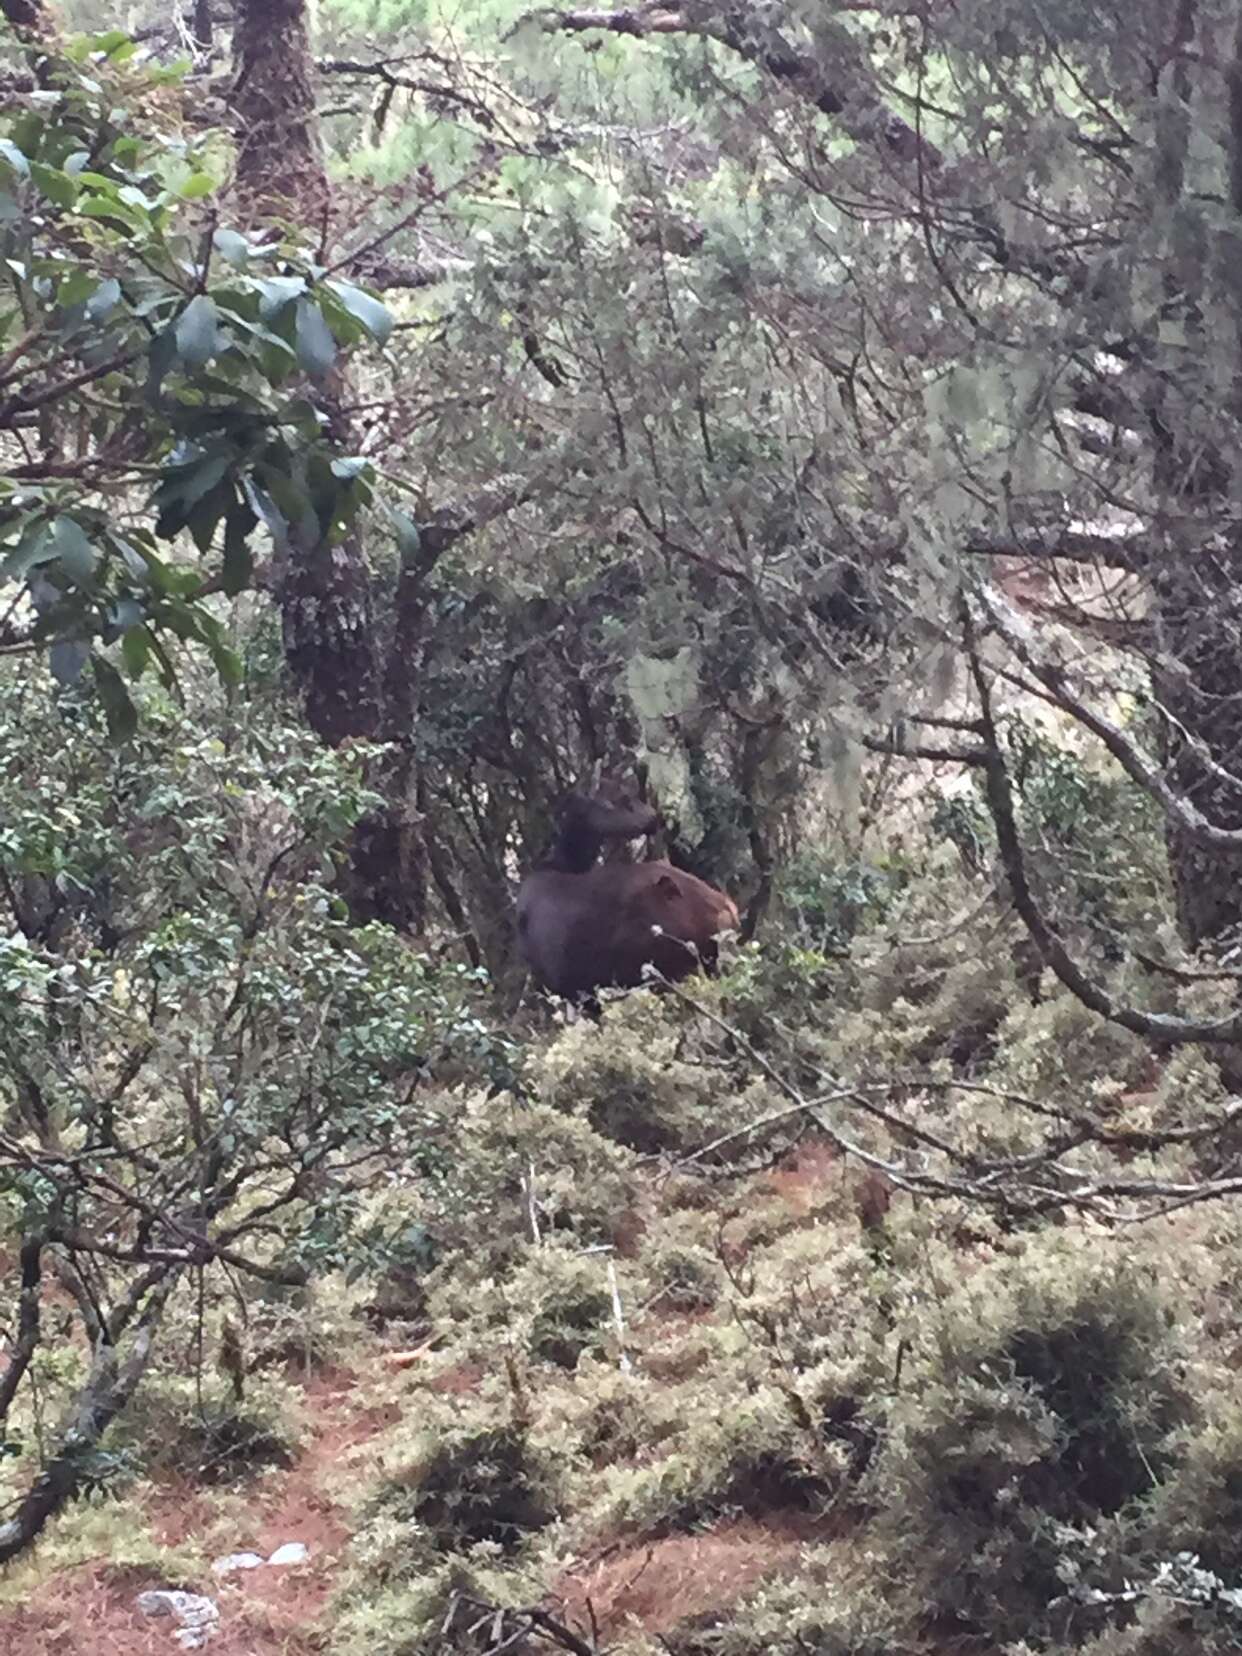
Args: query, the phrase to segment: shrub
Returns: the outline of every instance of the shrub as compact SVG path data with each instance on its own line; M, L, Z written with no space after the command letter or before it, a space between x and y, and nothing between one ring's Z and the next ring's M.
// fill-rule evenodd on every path
M725 1279L719 1263L705 1248L685 1245L667 1245L656 1249L647 1264L655 1300L664 1309L689 1312L711 1309L720 1299Z
M305 1406L299 1389L270 1375L252 1384L244 1401L238 1403L220 1396L218 1381L206 1386L201 1402L195 1382L187 1377L155 1376L144 1389L141 1410L121 1419L110 1447L139 1456L144 1471L153 1478L173 1476L212 1487L241 1481L269 1467L292 1466L305 1439Z
M442 1251L479 1257L482 1237L491 1270L518 1259L532 1240L529 1181L533 1174L536 1222L541 1236L554 1235L583 1244L609 1242L636 1195L634 1158L575 1112L566 1112L540 1102L507 1105L479 1094L458 1102L452 1126L457 1173L443 1206L428 1212Z
M1150 1044L1114 1024L1106 1023L1067 992L1060 992L1036 1006L1021 1003L1010 1010L999 1032L1000 1057L990 1072L998 1084L1043 1100L1062 1098L1079 1108L1090 1105L1092 1092L1114 1093L1141 1084L1152 1068Z
M1176 1462L1144 1506L1143 1556L1148 1560L1171 1558L1181 1553L1194 1555L1205 1568L1230 1579L1238 1576L1238 1536L1242 1529L1242 1416L1235 1387L1226 1392L1218 1389L1199 1400L1203 1417L1179 1437Z
M492 1644L489 1625L471 1635L470 1626L479 1618L465 1613L463 1600L499 1605L524 1603L529 1595L527 1582L515 1583L495 1567L454 1559L426 1566L414 1579L378 1580L365 1571L339 1599L333 1611L332 1656L481 1656Z
M535 1358L571 1370L575 1368L582 1353L599 1346L612 1309L611 1295L599 1285L598 1273L583 1273L577 1280L560 1283L544 1296L530 1324L529 1349Z
M688 1425L669 1454L651 1467L615 1469L606 1481L605 1509L612 1524L636 1524L656 1535L687 1530L699 1524L741 1514L753 1516L819 1512L838 1489L843 1468L796 1417L788 1398L774 1386L760 1386L749 1395L734 1396L724 1407L720 1396L707 1391L697 1406L687 1398Z
M847 1579L841 1555L829 1546L807 1551L792 1578L769 1581L737 1603L710 1614L693 1617L672 1630L660 1641L668 1656L809 1656L889 1656L904 1648L892 1611L877 1592Z
M576 1435L583 1455L604 1467L635 1460L682 1432L686 1426L685 1401L678 1387L654 1380L644 1373L622 1373L586 1358L580 1362L575 1389L565 1401L566 1424Z
M606 1262L598 1253L581 1254L562 1244L552 1243L539 1248L529 1247L521 1264L499 1277L465 1278L460 1271L437 1277L429 1302L433 1322L454 1326L460 1352L494 1361L500 1331L510 1350L525 1352L537 1360L572 1370L582 1352L600 1348L608 1338L613 1307Z
M1050 1604L1061 1593L1059 1532L1066 1526L1096 1526L1138 1503L1173 1460L1175 1428L1189 1416L1177 1330L1151 1274L1098 1246L1042 1237L1017 1259L999 1259L951 1294L930 1326L893 1407L888 1436L874 1467L872 1493L881 1511L875 1533L892 1555L914 1562L914 1598L963 1628L995 1640L1013 1639L1050 1626Z
M860 860L840 862L814 851L804 850L782 869L776 885L776 895L799 943L828 955L846 952L857 933L882 921L909 878L909 869L902 863L875 864Z
M405 1464L385 1481L374 1502L374 1515L393 1521L403 1530L411 1568L426 1553L452 1554L485 1542L505 1555L520 1548L529 1536L553 1522L559 1500L559 1484L547 1455L535 1449L521 1424L473 1423L440 1429L420 1437Z
M543 1053L538 1069L543 1099L558 1110L582 1115L599 1134L642 1153L686 1149L706 1138L720 1118L720 1100L724 1089L719 1075L679 1057L679 1033L673 1015L638 1004L636 996L611 1008L605 1029L597 1029L582 1023L571 1026Z

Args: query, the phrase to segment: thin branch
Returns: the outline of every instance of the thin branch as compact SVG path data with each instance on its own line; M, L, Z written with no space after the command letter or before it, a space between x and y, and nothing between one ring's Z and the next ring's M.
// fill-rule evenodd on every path
M1008 607L995 591L985 587L980 598L997 632L1026 669L1047 690L1055 704L1098 738L1131 779L1145 792L1152 797L1191 842L1207 850L1242 851L1242 829L1228 829L1217 826L1171 784L1160 768L1113 722L1087 704L1072 688L1064 671L1057 665L1039 660L1007 612Z
M4 1422L19 1385L34 1355L40 1331L40 1301L44 1236L36 1231L24 1238L20 1252L21 1286L19 1293L17 1336L9 1351L7 1367L0 1379L0 1423Z
M125 1359L119 1360L117 1347L106 1340L97 1349L88 1376L61 1426L59 1449L18 1504L14 1516L0 1525L0 1566L28 1550L51 1519L78 1493L91 1456L113 1419L131 1400L148 1366L161 1317L177 1279L177 1271L169 1271L149 1294Z
M1210 1023L1149 1012L1117 1003L1077 965L1043 914L1031 886L1016 816L1010 777L994 724L991 692L968 619L968 658L980 704L987 754L984 770L987 803L997 836L998 849L1017 911L1043 959L1066 988L1084 1005L1102 1017L1163 1046L1197 1043L1226 1044L1242 1039L1242 1012Z

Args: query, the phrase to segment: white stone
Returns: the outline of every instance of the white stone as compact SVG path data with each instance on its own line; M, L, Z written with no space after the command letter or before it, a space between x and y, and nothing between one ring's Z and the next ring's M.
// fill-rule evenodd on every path
M170 1617L181 1624L173 1636L176 1643L184 1650L201 1650L219 1631L219 1610L212 1600L203 1596L173 1589L156 1589L140 1593L136 1600L138 1611L149 1617Z
M267 1561L259 1554L247 1551L234 1553L215 1560L212 1565L213 1572L221 1576L244 1570L262 1567Z
M302 1542L289 1542L277 1547L266 1561L273 1566L289 1566L307 1562L310 1556L310 1549Z

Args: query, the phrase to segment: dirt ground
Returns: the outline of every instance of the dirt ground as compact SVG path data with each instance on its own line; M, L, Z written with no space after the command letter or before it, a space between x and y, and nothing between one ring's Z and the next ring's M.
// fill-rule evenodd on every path
M220 1609L220 1629L206 1647L211 1656L309 1656L322 1648L318 1636L348 1532L344 1514L323 1489L343 1453L367 1441L388 1423L386 1412L361 1405L359 1386L351 1375L322 1375L307 1385L312 1435L298 1461L267 1483L248 1505L249 1526L237 1535L231 1550L269 1554L282 1543L303 1542L311 1553L307 1565L244 1570L210 1583L164 1579L153 1572L117 1568L101 1558L48 1577L21 1608L0 1607L0 1649L4 1656L178 1656L173 1624L168 1618L145 1618L135 1607L136 1596L147 1589L180 1586L211 1595ZM191 1489L166 1488L151 1504L147 1516L153 1536L172 1549L203 1529L208 1521L208 1497Z

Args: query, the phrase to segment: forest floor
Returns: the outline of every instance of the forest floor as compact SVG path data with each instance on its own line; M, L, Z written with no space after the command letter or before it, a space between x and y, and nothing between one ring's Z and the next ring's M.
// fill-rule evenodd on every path
M6 1656L168 1656L178 1650L171 1620L146 1618L136 1607L137 1596L148 1589L178 1587L210 1596L220 1608L220 1629L205 1648L214 1656L305 1656L322 1649L323 1613L337 1585L337 1569L349 1537L348 1515L330 1491L343 1456L371 1439L391 1421L388 1410L368 1408L361 1378L345 1371L315 1375L306 1385L309 1440L291 1467L271 1469L244 1493L245 1528L230 1530L223 1552L252 1550L265 1556L284 1543L301 1542L311 1555L306 1565L239 1570L223 1579L186 1579L161 1574L156 1567L116 1566L101 1556L46 1576L20 1609L0 1608L1 1644ZM173 1486L153 1492L142 1515L154 1543L176 1557L189 1540L220 1534L224 1520L213 1492Z
M385 1349L377 1338L370 1351L351 1353L351 1366L300 1376L307 1436L291 1466L268 1468L225 1494L186 1482L147 1486L141 1508L128 1521L146 1532L146 1563L118 1563L101 1554L49 1569L34 1558L25 1567L24 1601L0 1603L0 1649L7 1656L170 1656L179 1650L171 1620L145 1618L135 1605L139 1594L152 1588L180 1588L212 1597L221 1612L218 1631L205 1647L210 1656L313 1656L331 1648L331 1602L341 1585L351 1528L349 1468L364 1477L380 1472L383 1434L427 1391L465 1397L481 1383L482 1372L459 1363L445 1366L425 1348L405 1353ZM595 1635L601 1648L640 1628L654 1637L691 1617L720 1609L766 1581L793 1571L806 1543L832 1541L832 1520L776 1512L758 1517L734 1516L694 1534L598 1536L588 1552L574 1559L544 1602L564 1623ZM838 1159L823 1143L808 1141L760 1179L795 1229L812 1222L824 1204L854 1199ZM241 1570L220 1579L211 1572L210 1559L247 1550L268 1556L278 1545L304 1543L311 1555L305 1565Z

